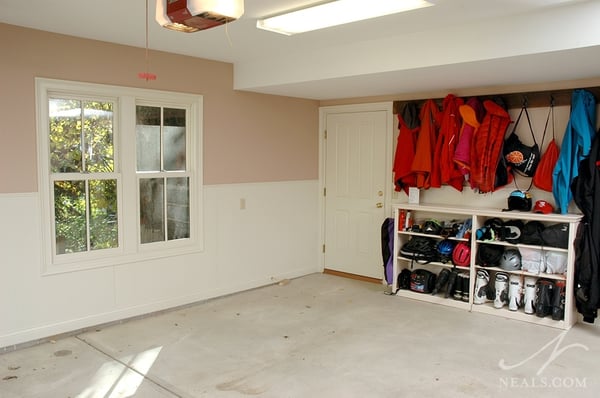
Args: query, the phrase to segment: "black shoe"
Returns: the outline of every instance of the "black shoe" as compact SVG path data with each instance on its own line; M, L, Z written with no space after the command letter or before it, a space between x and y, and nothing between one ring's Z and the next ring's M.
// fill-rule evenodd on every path
M544 317L553 313L553 299L554 285L551 281L543 279L539 279L536 285L536 315L539 317Z
M449 298L454 292L458 277L458 272L454 270L452 270L450 274L448 279L447 286L445 294L445 298Z
M554 288L553 296L552 301L552 320L564 320L565 295L565 281L556 281Z
M440 271L440 272L436 281L436 283L434 288L431 294L434 295L438 294L444 287L448 281L451 273L451 271L445 268Z

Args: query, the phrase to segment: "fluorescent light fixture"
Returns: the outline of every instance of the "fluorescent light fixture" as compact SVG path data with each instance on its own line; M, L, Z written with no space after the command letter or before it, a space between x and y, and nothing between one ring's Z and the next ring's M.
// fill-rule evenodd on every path
M288 35L300 33L382 16L432 6L433 4L423 0L339 0L318 4L312 7L305 8L258 20L256 24L258 28Z

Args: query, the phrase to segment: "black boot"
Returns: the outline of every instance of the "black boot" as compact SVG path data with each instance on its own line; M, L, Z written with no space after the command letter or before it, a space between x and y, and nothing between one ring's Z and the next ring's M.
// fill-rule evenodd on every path
M453 298L456 300L462 300L465 275L461 273L457 275L457 278L455 284L455 288Z
M454 270L452 270L450 274L448 279L447 286L445 294L445 298L449 298L450 295L454 293L455 286L457 282L458 272Z
M468 302L469 301L470 289L470 278L469 274L465 274L463 280L463 286L462 301Z
M554 288L552 303L552 320L564 320L565 295L565 281L556 281Z
M440 271L435 286L431 294L434 295L438 294L444 287L448 281L451 271L445 268Z
M553 313L553 299L554 285L550 280L539 279L536 285L536 315L539 317L544 317Z

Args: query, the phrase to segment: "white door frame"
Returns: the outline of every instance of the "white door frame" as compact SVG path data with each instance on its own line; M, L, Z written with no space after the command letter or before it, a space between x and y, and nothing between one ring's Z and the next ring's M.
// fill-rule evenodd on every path
M319 197L318 205L319 215L319 243L318 247L319 253L319 268L322 273L324 268L325 256L322 248L325 241L325 198L324 194L325 182L325 166L326 162L325 137L325 132L327 116L333 114L376 111L383 111L387 112L387 123L385 159L386 169L385 173L384 202L384 214L391 217L391 209L392 193L394 189L392 171L393 147L394 130L396 127L393 111L393 102L386 102L331 106L319 107L319 189L318 193Z

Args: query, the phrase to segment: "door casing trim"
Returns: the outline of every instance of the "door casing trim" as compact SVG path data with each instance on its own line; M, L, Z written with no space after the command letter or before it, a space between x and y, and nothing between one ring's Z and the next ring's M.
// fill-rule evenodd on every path
M391 217L391 211L392 193L394 189L392 177L393 157L394 119L393 106L393 102L384 102L347 105L319 107L319 159L318 220L319 229L318 233L319 267L320 271L324 272L325 254L322 249L325 241L325 198L323 194L325 187L326 142L325 137L326 124L327 116L333 114L381 111L386 111L387 117L385 155L385 162L386 166L385 179L386 183L384 189L384 213Z

